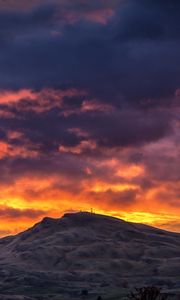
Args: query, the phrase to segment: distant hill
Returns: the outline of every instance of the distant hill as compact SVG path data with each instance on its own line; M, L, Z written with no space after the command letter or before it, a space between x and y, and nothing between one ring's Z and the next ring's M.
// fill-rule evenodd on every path
M180 234L169 232L141 224L126 222L116 218L84 212L72 213L65 214L61 219L45 218L31 228L17 235L0 239L0 295L25 295L30 298L6 298L0 297L0 299L34 299L35 295L43 295L41 299L60 299L54 296L59 295L66 298L74 297L80 295L82 290L87 289L90 295L109 295L113 293L126 293L135 286L154 285L160 286L169 290L180 289ZM45 298L49 295L52 298Z

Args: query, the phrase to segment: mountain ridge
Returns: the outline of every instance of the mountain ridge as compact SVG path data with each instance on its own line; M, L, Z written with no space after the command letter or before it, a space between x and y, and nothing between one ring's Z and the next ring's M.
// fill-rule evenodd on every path
M109 295L110 291L127 292L136 286L151 285L157 285L167 289L180 289L180 280L178 279L180 266L180 234L167 231L143 224L128 222L112 217L86 212L80 212L76 213L67 213L62 217L57 219L46 217L29 229L14 236L7 237L0 239L0 294L4 295L9 293L12 295L27 295L43 294L44 300L49 294L74 297L79 295L81 290L88 289L90 293L98 294L100 293Z

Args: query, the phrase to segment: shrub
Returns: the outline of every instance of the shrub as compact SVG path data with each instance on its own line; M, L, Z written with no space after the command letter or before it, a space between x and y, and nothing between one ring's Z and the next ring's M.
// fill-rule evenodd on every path
M150 287L135 288L135 292L131 292L129 296L128 294L128 299L131 300L166 300L167 296L168 295L161 294L161 289L157 287L152 287L154 286Z

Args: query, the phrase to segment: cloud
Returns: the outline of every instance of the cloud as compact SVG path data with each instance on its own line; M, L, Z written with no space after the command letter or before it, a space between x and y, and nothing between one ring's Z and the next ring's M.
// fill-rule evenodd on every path
M19 219L15 232L29 226L47 212L53 216L59 216L63 211L71 209L88 209L92 205L98 212L128 217L146 218L152 224L157 217L157 210L163 225L164 214L172 214L172 220L176 222L179 205L179 96L180 80L179 1L166 1L118 0L106 1L60 0L49 3L42 1L17 1L13 6L13 1L8 0L6 7L0 2L0 39L1 45L0 68L0 183L1 190L0 201L0 210L4 225L6 220L12 224ZM8 224L2 228L6 231Z
M73 4L61 2L59 6L54 4L50 6L42 5L37 8L27 12L1 12L2 28L7 28L9 41L2 47L0 65L1 69L0 76L0 87L9 89L28 87L32 89L50 86L72 86L89 91L92 96L119 106L124 106L127 102L132 105L149 106L167 105L171 103L171 97L180 84L179 80L180 76L177 64L180 58L178 34L179 20L177 13L178 4L171 5L169 2L165 5L159 1L155 4L139 1L115 1L113 5L98 0L95 6L89 2L85 5L81 2ZM104 25L89 21L88 14L97 14L101 19L101 12L107 9L112 9L115 13ZM78 19L71 24L61 14L65 15L70 6L71 14L86 14L83 20ZM58 19L59 10L61 13Z
M9 207L0 207L0 217L3 218L14 218L12 219L21 218L28 218L33 219L41 216L46 214L47 212L41 210L25 209L20 209Z
M108 149L141 145L158 140L173 133L173 123L174 117L173 110L161 109L152 110L122 109L118 109L111 105L90 98L87 92L75 89L66 89L62 90L50 89L44 89L40 91L22 90L14 92L7 91L0 94L0 111L1 115L0 126L2 133L2 143L7 146L7 156L8 154L8 148L14 147L13 152L21 152L20 147L28 153L32 152L33 157L36 153L43 154L50 152L58 153L59 152L79 154L92 154L107 148ZM10 135L13 131L16 132L16 138Z
M138 193L138 191L134 189L126 189L123 191L114 191L110 189L107 190L102 192L91 192L87 195L88 199L92 199L89 201L93 204L92 205L97 202L98 206L102 209L106 209L110 207L111 210L125 209L125 210L129 209L130 206L135 205L136 200L136 196Z

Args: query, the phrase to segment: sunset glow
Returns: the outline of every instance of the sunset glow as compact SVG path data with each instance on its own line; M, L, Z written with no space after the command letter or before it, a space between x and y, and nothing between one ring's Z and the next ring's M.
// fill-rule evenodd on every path
M0 41L2 47L0 63L0 224L0 237L17 233L31 226L46 216L59 217L68 211L92 211L117 217L128 221L148 224L168 230L180 232L180 102L180 71L177 66L180 58L180 44L177 30L180 18L174 16L175 6L160 3L143 5L141 1L97 1L96 5L87 1L45 1L40 0L26 1L0 0L0 21L2 19ZM157 12L160 18L156 23Z

